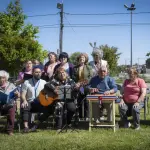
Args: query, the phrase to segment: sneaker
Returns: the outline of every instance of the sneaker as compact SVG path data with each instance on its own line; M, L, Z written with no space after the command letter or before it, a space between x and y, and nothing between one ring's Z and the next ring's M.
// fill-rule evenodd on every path
M61 129L57 129L56 134L59 134L62 130Z
M86 120L88 123L89 119L90 118L85 118L85 122Z
M97 124L101 122L100 121L99 119L96 119L96 122Z
M134 130L140 130L140 126L138 126L134 128L136 129Z
M31 132L36 132L38 127L39 126L35 125L31 128Z
M104 121L105 119L104 115L103 117L102 115L100 118L100 121Z
M9 137L10 136L13 136L13 132L8 132Z
M126 122L124 126L124 128L130 128L131 127L131 123L130 122Z
M29 128L25 127L23 131L23 133L29 133L30 129L29 131Z

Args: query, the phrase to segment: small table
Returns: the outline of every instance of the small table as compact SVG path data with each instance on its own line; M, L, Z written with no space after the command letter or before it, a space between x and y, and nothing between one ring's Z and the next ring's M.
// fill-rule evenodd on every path
M117 97L114 95L108 95L108 96L100 94L95 94L97 95L87 95L87 99L89 102L89 109L90 113L89 118L90 116L89 125L89 131L91 131L91 127L97 126L102 127L113 127L114 133L115 131L115 101ZM92 122L92 115L93 117L92 110L92 103L99 102L97 101L101 101L103 103L109 103L111 104L112 102L112 124L108 124L107 125L105 124L101 124L103 123L99 124L95 123L94 125Z

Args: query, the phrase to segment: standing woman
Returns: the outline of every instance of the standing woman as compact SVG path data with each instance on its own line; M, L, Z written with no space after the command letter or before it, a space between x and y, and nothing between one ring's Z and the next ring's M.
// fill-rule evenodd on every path
M67 53L66 52L62 52L61 54L60 52L59 58L60 64L57 64L54 69L54 74L55 74L58 68L64 68L65 70L68 74L71 79L73 78L73 66L74 68L73 64L69 63L69 57Z
M33 65L31 60L28 60L25 62L25 66L21 72L19 72L18 79L18 80L22 80L23 79L25 74L29 74L30 76L32 73L32 67Z
M78 103L79 111L79 115L80 119L82 117L88 118L89 116L89 107L88 102L85 98L87 94L84 90L84 84L86 85L91 78L92 76L92 70L91 66L88 65L88 55L85 53L81 53L77 58L78 65L75 66L74 69L73 79L77 84L80 88L80 91L78 97ZM82 103L84 103L84 110L83 110L85 115L83 117L82 114Z
M95 48L94 46L92 54L93 58L93 61L90 62L91 68L92 66L93 76L98 75L98 71L100 67L101 69L102 65L103 67L107 67L108 69L108 65L107 61L102 59L103 57L103 50L102 50L98 48Z
M49 81L53 76L54 69L57 64L58 64L57 59L57 54L53 52L50 52L48 55L49 61L45 64L44 69L45 75L44 73L44 78L43 79L47 81Z

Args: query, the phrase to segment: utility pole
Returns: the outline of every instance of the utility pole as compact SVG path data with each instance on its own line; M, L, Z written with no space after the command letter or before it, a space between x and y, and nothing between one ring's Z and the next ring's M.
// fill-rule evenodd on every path
M127 11L128 9L131 13L131 57L130 64L132 68L133 63L133 59L131 58L133 58L132 53L132 13L133 15L132 10L133 12L136 8L135 9L135 4L133 2L129 8L125 3L124 7L127 8Z
M59 52L60 54L63 50L63 26L64 28L63 21L63 13L64 15L63 8L63 3L57 3L57 8L60 9L60 28L59 41Z

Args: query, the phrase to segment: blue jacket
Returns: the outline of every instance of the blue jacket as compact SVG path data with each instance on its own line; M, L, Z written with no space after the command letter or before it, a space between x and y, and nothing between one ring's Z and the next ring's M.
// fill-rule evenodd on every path
M115 94L117 91L117 86L114 79L112 77L106 76L105 78L101 78L98 76L96 76L92 78L89 83L89 87L92 88L97 88L101 91L103 92L114 89Z

